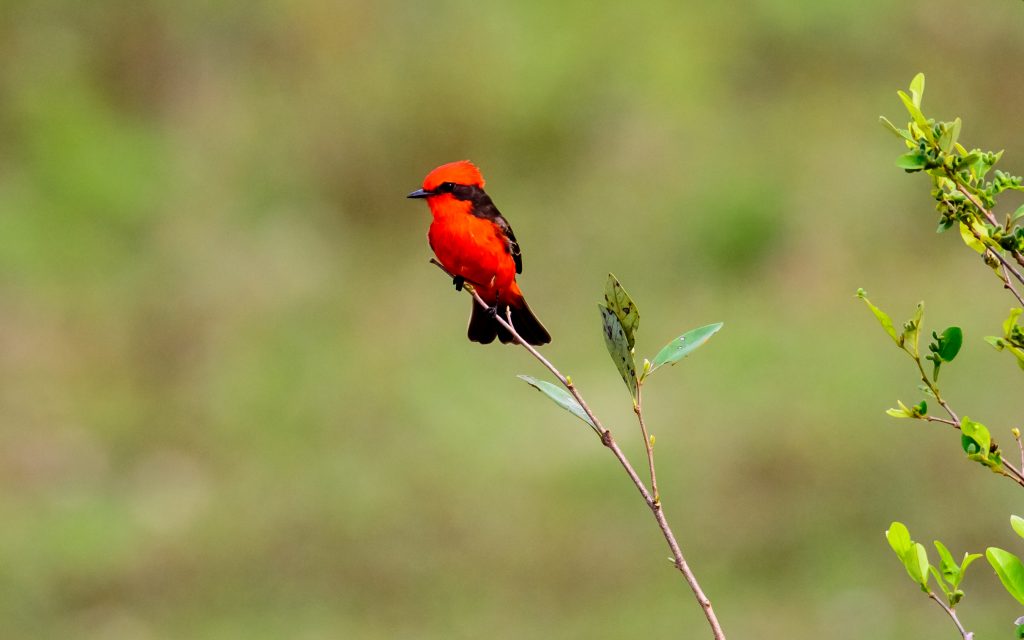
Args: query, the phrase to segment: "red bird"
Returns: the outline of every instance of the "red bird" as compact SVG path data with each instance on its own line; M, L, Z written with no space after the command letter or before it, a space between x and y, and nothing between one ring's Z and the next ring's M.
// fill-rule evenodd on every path
M458 161L439 166L427 175L421 188L409 194L408 198L426 198L433 217L428 236L430 245L442 265L455 276L455 286L460 289L464 281L472 284L477 292L493 309L489 313L474 301L467 334L471 341L487 344L497 338L503 343L512 342L512 335L495 320L495 313L504 319L508 309L516 332L529 344L540 345L550 342L550 335L528 306L516 282L516 274L523 272L521 251L511 227L484 191L484 180L478 169L468 161Z

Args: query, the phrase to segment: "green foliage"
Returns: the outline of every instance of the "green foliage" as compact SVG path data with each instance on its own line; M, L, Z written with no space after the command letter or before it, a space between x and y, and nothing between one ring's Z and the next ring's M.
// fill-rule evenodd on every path
M887 409L886 414L892 417L899 418L909 418L922 419L927 416L927 403L923 400L918 404L912 407L908 407L901 401L897 400L898 408Z
M723 323L719 322L694 329L681 335L664 346L653 359L648 373L652 373L665 364L673 365L707 342L710 338L722 328Z
M967 569L981 554L965 553L960 563L956 562L947 548L939 541L933 541L940 558L939 568L931 565L925 547L921 544L913 541L906 526L897 521L892 523L885 534L890 546L900 559L912 580L926 593L931 593L929 585L929 576L934 577L950 608L955 608L965 595L960 586Z
M983 425L973 421L965 416L961 422L961 444L969 459L976 461L988 467L998 474L1001 470L1003 462L999 448L992 440L988 429Z
M666 345L655 357L653 364L645 358L643 372L639 376L636 370L634 348L640 318L637 306L613 274L609 274L605 287L604 304L598 304L602 322L602 332L606 348L627 388L635 405L639 399L640 387L648 375L665 364L673 364L704 344L722 327L724 323L715 323L687 332ZM546 395L560 406L578 417L597 431L598 428L571 394L555 384L524 375L519 375L523 380Z
M629 391L632 398L636 401L638 393L638 381L633 352L629 345L629 339L624 328L615 313L606 307L599 305L599 309L602 318L603 334L607 350Z
M704 344L723 327L723 323L714 323L687 332L668 343L657 353L652 361L645 359L641 374L637 375L634 355L636 335L640 318L637 306L613 274L609 274L605 287L604 304L599 304L606 347L634 401L638 400L640 387L649 375L667 363L673 365Z
M924 89L924 75L919 73L911 83L909 96L901 90L898 95L911 119L904 130L882 117L882 124L903 139L908 151L897 158L896 165L909 173L926 172L932 180L932 195L940 214L939 233L959 224L964 242L980 253L1009 251L1024 252L1024 228L1017 224L1022 214L1020 209L1007 216L1003 225L990 212L996 206L997 196L1007 190L1024 190L1024 179L994 168L1002 156L1002 151L968 150L958 142L963 125L959 117L949 121L939 121L926 117L921 108ZM999 266L995 255L989 255L990 265Z
M963 333L960 327L953 326L948 328L940 335L932 332L933 341L929 345L929 350L931 354L925 358L933 362L933 373L932 378L937 381L941 364L944 362L952 362L959 352L963 342Z
M989 336L984 339L995 348L1000 351L1007 350L1014 356L1019 367L1024 371L1024 331L1018 323L1018 318L1024 310L1020 308L1012 308L1010 314L1003 324L1003 337Z
M913 541L906 526L899 522L893 522L886 532L886 537L890 546L902 562L911 579L927 592L928 588L929 563L926 551L922 545Z
M597 427L586 413L578 402L571 394L561 387L549 382L537 379L531 376L525 375L519 375L517 376L547 396L557 404L577 417L582 420L597 431Z
M609 273L606 283L604 300L606 308L612 312L619 321L628 343L628 347L631 351L635 346L635 334L639 326L639 311L635 303L613 274Z
M864 288L859 288L856 293L857 297L864 301L881 325L883 329L893 340L898 346L903 347L901 338L897 333L890 317L883 311L871 302L867 297Z
M1024 605L1024 565L1016 555L996 547L989 547L986 551L986 557L998 576L1007 592Z
M634 356L635 335L639 325L639 312L637 306L613 274L609 273L606 283L604 300L606 305L598 305L602 319L603 333L607 349L635 403L638 399L639 385Z
M911 120L903 130L882 117L883 124L904 141L907 151L896 159L896 165L909 173L924 172L931 176L933 197L940 213L939 233L957 226L964 244L980 256L1019 302L1014 283L1024 286L1024 278L1013 265L1024 265L1024 229L1017 223L1024 215L1024 206L1017 209L1000 223L993 212L998 194L1008 190L1024 190L1022 178L993 169L1003 152L968 150L958 142L963 125L959 117L948 123L927 118L921 108L925 82L921 73L912 80L909 93L897 92ZM888 315L868 301L861 289L858 293L895 343L915 361L926 393L936 398L950 419L928 417L926 403L912 408L901 403L886 412L893 417L941 421L959 428L962 448L968 458L1024 486L1023 472L1005 461L987 426L966 417L958 418L940 394L937 382L942 363L953 362L963 346L963 330L953 325L940 334L933 332L926 359L934 363L930 379L922 364L917 345L923 314L923 304L898 335ZM939 567L927 566L945 596L948 610L966 639L974 634L964 632L952 610L964 596L959 587L966 569L980 555L967 553L958 565L942 542L934 541L940 560ZM913 579L931 596L921 566L928 560L900 523L893 523L886 537ZM1024 565L1016 555L992 546L984 553L1008 592L1024 605ZM1003 337L989 336L984 339L997 349L1010 351L1024 369L1024 333L1016 322L1023 310L1014 307L1003 325ZM1012 515L1011 527L1024 538L1024 519ZM1024 637L1024 617L1015 621L1017 638ZM1020 444L1020 430L1012 429L1013 436Z

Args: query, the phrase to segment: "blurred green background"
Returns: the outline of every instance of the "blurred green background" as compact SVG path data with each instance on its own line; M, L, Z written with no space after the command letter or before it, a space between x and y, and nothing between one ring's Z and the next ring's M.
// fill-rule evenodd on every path
M925 110L938 117L964 116L964 144L1007 149L1005 168L1024 172L1023 86L1012 73L1024 55L1024 6L1019 2L757 0L746 3L223 2L7 0L0 9L0 637L158 640L165 638L670 638L710 635L636 490L587 428L513 377L543 372L521 350L471 344L463 337L470 305L428 261L427 208L404 197L434 165L466 157L477 163L525 249L523 289L556 339L544 352L572 376L637 464L644 458L627 396L602 344L596 304L608 270L617 274L643 311L637 353L648 356L681 331L721 319L725 330L683 364L652 379L646 394L667 514L731 638L954 638L949 620L912 585L881 535L892 519L904 520L917 540L943 539L956 555L993 544L1021 552L1007 519L1022 503L1013 485L966 461L949 429L888 419L883 409L918 397L913 371L853 294L859 285L899 319L926 298L928 330L959 322L967 335L965 351L941 376L957 410L987 423L1002 442L1020 418L1020 372L980 340L998 329L1011 300L954 234L937 236L927 180L894 168L901 144L877 123L878 114L904 118L895 93L919 70L928 74ZM1007 637L1019 609L983 562L968 575L961 617L980 636Z

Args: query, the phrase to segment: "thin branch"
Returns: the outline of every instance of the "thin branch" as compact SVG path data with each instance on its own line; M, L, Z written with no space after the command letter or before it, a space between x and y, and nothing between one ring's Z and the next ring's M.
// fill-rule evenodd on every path
M1024 470L1024 443L1022 443L1021 438L1018 431L1014 431L1014 438L1020 452L1021 465L1021 469Z
M929 378L924 369L919 356L915 356L907 352L916 364L922 380L934 396L936 400L943 408L951 418L955 426L959 429L961 420L948 404L941 396L939 390Z
M951 419L946 419L931 415L922 416L925 420L949 425L961 431L961 420L946 401L942 397L937 386L927 376L919 357L915 357L907 352L917 365L922 380L935 397L937 401L949 415ZM1004 459L998 472L1024 488L1024 450L1022 450L1022 466L1019 470L1011 463ZM1018 439L1018 445L1022 444Z
M996 226L1000 226L993 213L986 208L975 195L968 190L961 182L954 177L950 176L957 188L986 218L990 223Z
M515 343L525 349L557 378L563 386L570 392L593 423L603 444L612 452L631 480L652 512L673 555L674 565L682 574L693 592L707 619L715 640L725 640L726 636L713 610L712 603L704 593L683 555L674 534L665 517L660 504L648 490L633 467L612 436L589 407L571 380L561 372L535 348L522 339L511 322L511 317L509 313L505 318L495 315L495 320L512 335ZM466 288L477 304L488 311L492 309L471 286ZM455 277L433 257L430 261L451 277Z
M1004 284L1004 288L1010 291L1020 304L1024 308L1024 300L1015 288L1009 278L1009 268L1005 262L1001 264L1002 272L1002 279Z
M956 626L958 631L964 640L973 640L974 635L973 632L966 631L956 615L955 609L948 606L937 596L933 592L929 591L928 596L938 604L947 614L952 620Z
M654 498L654 501L660 505L660 495L657 484L655 465L654 461L653 444L645 423L643 412L642 399L642 382L638 381L637 388L637 397L634 406L634 413L636 414L641 431L645 446L651 480L651 492Z

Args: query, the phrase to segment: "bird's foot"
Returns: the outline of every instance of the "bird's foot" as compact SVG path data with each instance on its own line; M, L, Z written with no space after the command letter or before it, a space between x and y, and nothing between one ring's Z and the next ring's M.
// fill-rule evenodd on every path
M497 319L498 315L498 308L496 303L494 306L488 306L487 311L488 315L493 319Z
M461 276L453 276L453 283L456 291L462 291L465 283L465 278Z

